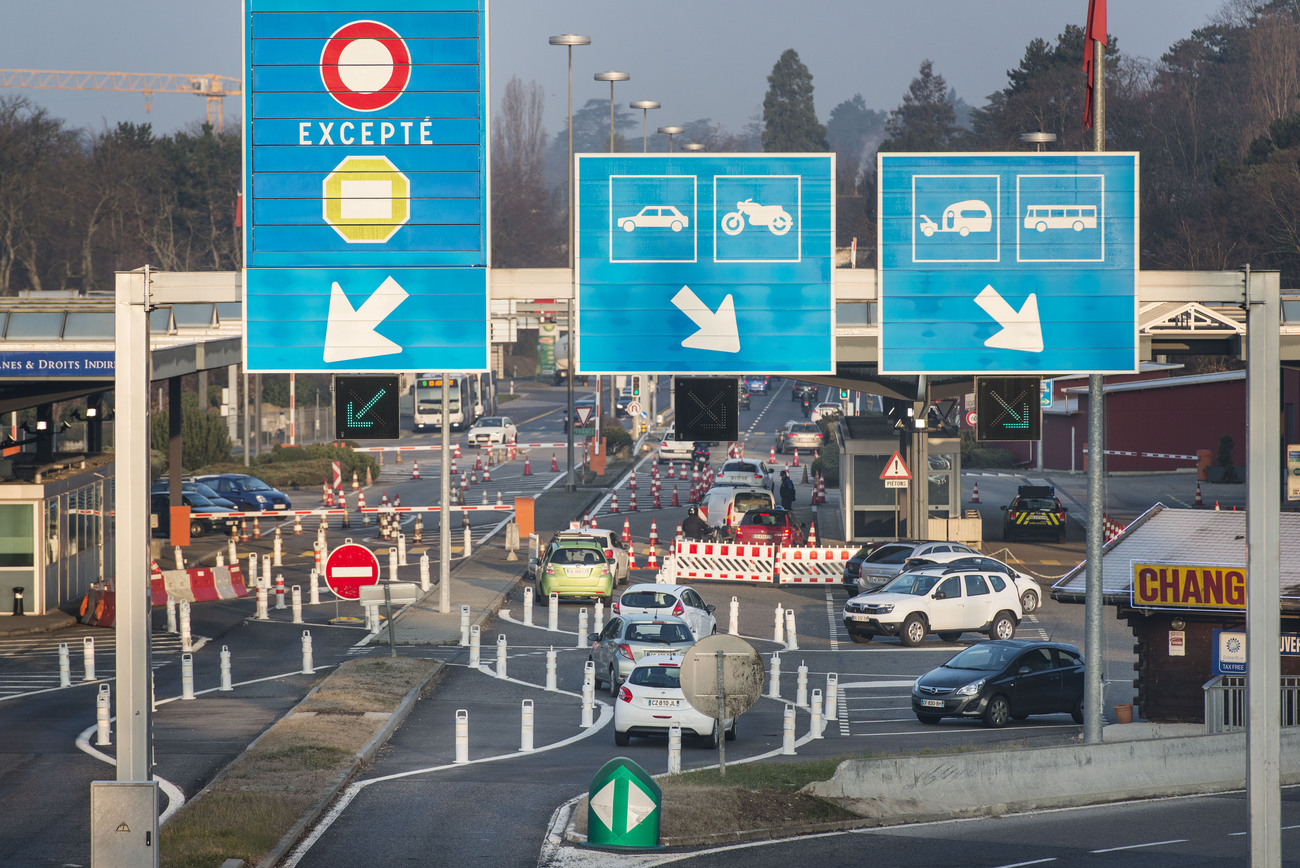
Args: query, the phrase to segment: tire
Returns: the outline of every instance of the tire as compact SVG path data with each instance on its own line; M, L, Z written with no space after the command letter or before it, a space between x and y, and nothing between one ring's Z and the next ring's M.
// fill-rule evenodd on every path
M1016 626L1014 618L1008 613L1004 611L998 613L993 620L988 633L990 639L1010 639L1014 637Z
M735 741L738 733L738 718L733 718L733 724L725 732L725 737L726 741Z
M701 743L704 748L716 750L718 746L718 731L720 727L720 722L715 721L711 732L707 735L701 737Z
M962 634L962 631L947 631L938 633L940 639L945 642L956 642Z
M1038 596L1033 590L1026 590L1020 597L1023 613L1027 615L1033 612L1037 609L1039 604Z
M861 635L855 634L850 634L851 641L855 644L869 644L873 638L872 634Z
M1071 713L1072 718L1076 724L1083 724L1084 720L1083 709L1083 698L1081 695L1076 701L1072 710Z
M190 525L190 533L191 537L200 537L204 535L204 528L201 522L197 520L191 520Z
M913 613L905 619L899 632L899 636L902 644L911 647L919 646L924 640L927 633L927 626L924 619L921 615Z
M1062 524L1059 533L1057 534L1056 541L1061 542L1066 540L1068 536L1066 525Z
M925 725L935 725L939 723L941 719L941 716L929 714L916 713L916 717L919 722Z
M602 680L599 676L597 670L593 669L593 686L596 691L601 690ZM588 660L589 662L593 661L589 654Z
M982 718L985 726L991 728L999 728L1006 725L1011 715L1010 705L1006 697L1000 694L991 698L986 707Z
M616 730L614 734L614 738L616 746L624 747L629 745L630 741L630 735L625 732L620 732Z
M614 700L618 700L619 690L619 680L612 667L609 669L609 687L611 696Z

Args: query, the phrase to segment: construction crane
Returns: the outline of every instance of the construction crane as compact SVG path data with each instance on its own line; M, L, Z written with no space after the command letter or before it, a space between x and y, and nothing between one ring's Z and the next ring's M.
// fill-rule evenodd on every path
M146 97L146 111L151 110L151 96L157 93L176 93L191 94L205 97L207 102L207 123L212 124L215 107L218 131L223 127L223 100L229 96L241 96L242 82L234 78L217 75L157 74L108 72L88 72L18 69L0 69L0 87L13 88L94 90L144 93Z

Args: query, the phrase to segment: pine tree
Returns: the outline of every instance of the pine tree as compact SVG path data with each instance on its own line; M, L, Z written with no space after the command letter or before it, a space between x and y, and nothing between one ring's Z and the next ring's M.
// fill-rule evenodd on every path
M768 78L769 88L763 102L763 127L761 138L763 149L769 152L823 152L829 150L825 128L816 118L813 96L813 77L794 49L787 49L780 57Z
M932 62L927 59L921 63L918 77L913 79L901 105L891 112L887 125L888 139L879 147L880 151L926 152L950 150L960 133L953 104L949 100L948 87L942 76L934 73Z

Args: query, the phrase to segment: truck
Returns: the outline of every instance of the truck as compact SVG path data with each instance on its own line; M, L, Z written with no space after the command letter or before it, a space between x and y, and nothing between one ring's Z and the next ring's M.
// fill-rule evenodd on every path
M563 333L556 340L554 347L555 370L553 382L556 386L563 384L568 377L569 359L568 342L569 338L567 333ZM588 377L579 375L574 385L587 385Z

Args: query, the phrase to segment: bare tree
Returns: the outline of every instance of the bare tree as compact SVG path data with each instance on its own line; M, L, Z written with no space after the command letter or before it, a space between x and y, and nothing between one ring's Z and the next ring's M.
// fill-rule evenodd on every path
M557 217L550 205L544 178L547 137L543 124L544 95L541 85L535 81L525 84L514 76L506 85L501 105L493 126L492 149L492 232L493 264L502 267L536 266L553 263L557 246Z

